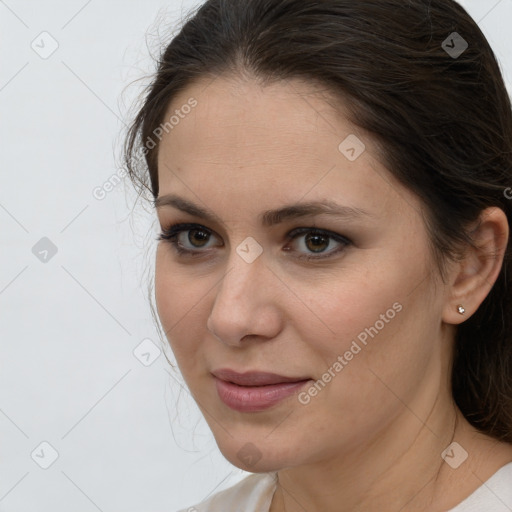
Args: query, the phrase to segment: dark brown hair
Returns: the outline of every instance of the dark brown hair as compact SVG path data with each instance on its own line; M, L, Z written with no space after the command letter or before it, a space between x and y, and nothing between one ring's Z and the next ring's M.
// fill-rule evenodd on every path
M148 150L147 141L156 139L154 130L164 122L164 115L174 97L197 79L227 75L252 76L263 82L297 78L321 85L339 97L350 109L351 121L369 132L382 150L382 160L392 174L422 200L426 213L425 220L441 275L446 258L456 258L461 245L473 243L467 228L486 207L497 206L505 212L511 226L511 202L503 192L512 186L512 108L496 58L481 30L461 6L451 0L209 0L193 12L159 58L157 72L145 94L144 102L126 136L124 158L130 177L140 192L149 191L154 199L158 196L157 146ZM477 311L457 328L451 384L454 400L468 421L477 429L497 439L512 442L512 358L511 243L509 239L504 263L496 283ZM463 39L468 45L461 55L454 54L453 49L463 49ZM136 155L142 149L142 164Z

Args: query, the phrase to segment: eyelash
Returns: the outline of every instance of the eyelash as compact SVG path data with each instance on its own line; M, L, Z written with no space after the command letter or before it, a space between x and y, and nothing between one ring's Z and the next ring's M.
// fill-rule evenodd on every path
M207 250L191 250L184 248L177 239L178 235L184 232L196 230L203 231L209 235L213 234L211 230L198 224L182 223L172 225L162 231L155 240L160 241L164 241L170 243L179 256L200 257ZM343 236L329 231L311 227L303 227L297 228L288 233L286 243L293 241L301 235L309 233L323 236L329 239L333 239L343 245L339 248L327 253L327 256L317 256L301 255L297 256L298 259L308 261L326 259L334 256L343 250L353 242Z

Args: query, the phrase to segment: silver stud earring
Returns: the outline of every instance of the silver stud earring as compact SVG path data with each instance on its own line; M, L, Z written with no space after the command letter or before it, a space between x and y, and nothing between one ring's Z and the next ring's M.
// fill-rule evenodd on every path
M465 313L465 309L462 305L458 305L457 309L459 313L459 314L463 315Z

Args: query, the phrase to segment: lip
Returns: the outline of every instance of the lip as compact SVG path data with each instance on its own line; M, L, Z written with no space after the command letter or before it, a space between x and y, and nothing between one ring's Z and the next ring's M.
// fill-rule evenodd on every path
M237 372L234 370L225 368L212 371L212 374L219 379L236 384L240 386L264 386L283 383L297 382L311 379L306 376L292 377L287 377L273 373L258 371L249 371L242 373Z
M293 394L312 379L305 377L287 377L271 373L254 371L239 373L229 369L223 369L212 372L215 378L216 387L219 397L224 404L231 408L240 412L256 412L270 408Z

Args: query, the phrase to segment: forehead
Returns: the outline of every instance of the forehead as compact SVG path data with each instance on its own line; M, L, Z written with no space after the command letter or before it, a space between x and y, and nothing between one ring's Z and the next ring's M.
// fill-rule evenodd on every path
M348 121L341 100L335 103L332 96L312 84L297 80L282 81L263 86L254 80L219 77L194 83L181 92L168 107L165 119L179 115L179 123L163 134L158 155L160 194L172 192L192 192L200 197L243 198L240 202L270 199L286 202L291 202L303 197L309 200L324 197L327 193L352 206L363 198L378 210L382 210L390 200L396 203L397 197L407 194L378 160L374 143L370 137ZM182 107L192 100L198 103L191 109ZM356 151L347 154L347 144Z
M244 150L245 160L257 143L264 143L266 147L273 146L298 146L304 150L315 154L315 146L319 141L310 139L320 131L330 131L337 139L344 134L350 134L355 128L346 119L341 102L335 103L325 89L321 89L308 82L296 80L277 81L267 85L262 85L254 79L233 77L218 77L209 80L204 79L191 85L179 94L169 105L165 118L169 119L174 113L178 113L191 98L197 100L197 106L172 130L176 144L180 142L190 142L190 138L194 138L197 145L222 145L222 159L229 157L225 150L231 148ZM194 122L185 122L189 116Z

